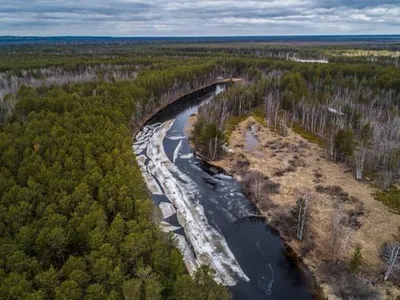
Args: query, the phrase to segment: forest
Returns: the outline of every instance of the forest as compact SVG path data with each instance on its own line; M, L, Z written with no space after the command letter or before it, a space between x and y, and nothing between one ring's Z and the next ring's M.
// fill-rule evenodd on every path
M58 46L8 46L0 50L0 294L6 299L231 299L228 289L215 283L210 268L201 268L193 279L188 275L181 256L169 236L159 230L160 215L153 205L132 151L132 136L153 113L185 93L214 82L219 78L242 77L247 84L230 88L201 110L194 131L194 143L210 160L224 155L223 146L229 138L229 132L242 117L252 114L262 119L283 136L289 130L297 130L325 147L332 159L351 166L357 179L372 178L381 191L375 196L398 214L400 210L400 73L396 58L378 57L373 61L366 57L350 57L338 55L349 47L285 46L239 45L223 44L185 44ZM332 60L327 64L295 62L293 57ZM393 44L389 51L397 51L399 46Z
M3 120L0 131L0 148L1 242L0 293L4 299L230 299L225 288L214 283L207 268L201 269L193 280L187 273L180 254L174 247L171 240L158 230L159 213L154 209L131 148L133 130L139 126L142 119L156 107L180 90L190 90L197 85L207 81L213 65L208 63L188 65L142 72L135 80L112 83L101 80L94 82L44 86L38 88L22 86L16 95L9 98L16 104Z

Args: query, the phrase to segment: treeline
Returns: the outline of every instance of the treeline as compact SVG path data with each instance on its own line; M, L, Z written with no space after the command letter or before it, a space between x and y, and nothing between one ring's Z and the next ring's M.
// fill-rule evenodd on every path
M0 295L4 299L230 299L227 291L212 280L211 271L203 267L193 280L187 273L182 258L170 239L158 229L159 213L148 199L149 195L131 149L132 131L130 124L137 127L141 118L152 109L143 107L150 101L156 108L173 95L211 80L213 64L205 63L158 71L149 71L139 75L138 80L112 83L98 82L54 86L38 89L23 86L16 97L16 106L12 115L0 128L0 270ZM180 86L180 82L186 82L186 86Z
M89 64L79 63L79 58L74 65L66 65L36 68L24 70L0 72L0 123L4 122L5 118L11 114L15 104L15 99L11 96L15 95L21 86L25 86L37 88L45 90L52 85L63 85L73 83L78 83L102 81L111 82L134 80L139 72L149 70L164 70L182 66L182 61L178 61L170 58L160 57L151 60L147 58L143 60L139 59L123 64L115 64L106 61L98 65L98 60L88 61ZM195 58L189 59L184 59L184 64L188 65L202 64L203 60Z
M279 59L235 58L219 58L218 62L240 71L246 68L254 68L260 70L264 74L277 71L290 71L300 73L306 81L313 82L320 80L326 80L330 83L342 84L345 87L354 87L354 84L361 81L363 85L376 89L390 89L400 93L400 69L390 66L375 65L370 63L356 64L351 64L331 63L327 64L309 63L301 63Z
M23 69L27 72L32 69L38 69L52 67L62 67L67 70L77 70L83 67L104 64L110 65L111 64L137 64L150 65L160 59L155 58L151 58L144 54L142 55L131 55L127 56L107 54L109 55L95 55L81 54L77 55L71 54L64 55L36 53L32 54L22 54L4 53L6 54L0 54L1 61L0 66L0 72L11 71L11 75L20 76Z
M63 85L73 83L79 83L101 81L114 82L124 80L131 80L135 79L137 73L142 66L140 65L94 65L90 66L80 67L74 70L68 70L62 67L53 67L37 69L32 69L28 71L24 70L18 71L19 75L14 75L10 72L0 72L0 123L4 122L5 118L11 114L15 104L13 97L17 92L21 86L26 86L44 89L52 85Z

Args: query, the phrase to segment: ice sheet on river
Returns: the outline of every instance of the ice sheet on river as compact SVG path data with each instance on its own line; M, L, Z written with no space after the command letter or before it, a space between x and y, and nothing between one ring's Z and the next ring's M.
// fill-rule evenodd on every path
M144 171L149 172L152 176L145 176L145 180L149 186L159 184L165 195L176 209L178 221L183 228L188 242L190 243L191 247L185 245L186 240L183 236L176 234L177 247L182 253L185 259L185 263L190 273L197 267L192 261L194 256L198 264L206 264L215 270L215 280L220 283L231 286L235 285L240 280L250 281L243 271L234 256L221 233L210 225L205 214L203 206L199 204L197 186L188 176L179 170L169 159L164 151L163 140L167 132L173 124L172 119L158 126L149 127L145 127L146 133L153 131L151 136L141 140L146 147L144 152L148 159L145 166L143 160L138 161ZM195 256L193 254L191 248L193 249ZM138 145L141 150L143 148Z
M171 203L163 202L162 201L159 205L159 207L162 213L164 219L168 218L175 214L176 212L176 211L174 207Z
M176 247L179 249L184 259L184 262L187 269L190 275L193 276L199 265L185 237L184 236L179 234L173 233L173 239L175 242Z
M172 232L177 230L181 228L179 227L177 227L170 224L164 221L163 221L160 223L160 227L163 232Z

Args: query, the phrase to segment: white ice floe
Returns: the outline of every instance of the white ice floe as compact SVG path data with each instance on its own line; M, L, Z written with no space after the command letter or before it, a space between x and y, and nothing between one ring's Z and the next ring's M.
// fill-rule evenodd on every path
M139 165L144 165L147 158L146 156L142 155L137 155L136 158L137 160Z
M180 155L179 158L182 159L189 159L193 157L193 153L190 152L190 153Z
M139 132L136 136L136 138L135 138L137 142L134 143L134 145L137 144L151 136L152 132L150 131L145 132L147 133L141 132Z
M138 144L140 145L134 145L133 148L135 154L138 155L142 153L146 148L146 145L142 144Z
M177 227L170 224L164 221L163 221L160 223L160 227L163 232L171 232L175 231L182 228L178 227Z
M148 188L153 195L163 195L163 192L159 185L152 175L148 172L142 169L142 172L143 176L145 179Z
M179 234L173 233L173 239L175 242L176 247L179 249L184 259L184 262L187 269L190 275L193 276L199 265L185 237L184 236Z
M174 151L173 158L173 162L175 162L179 155L180 150L181 152L182 146L182 140L181 140L178 145Z
M147 125L145 126L149 129L153 129L161 125L162 124L158 122L153 124Z
M163 215L164 220L165 219L171 217L172 215L176 214L176 211L174 207L171 203L163 202L162 201L159 205L159 207Z
M199 204L197 187L193 180L181 171L168 159L163 146L163 140L174 121L170 120L157 127L153 127L153 133L151 137L143 141L146 146L146 155L148 159L147 166L141 165L142 169L148 171L153 177L147 176L145 171L144 176L147 184L154 187L154 179L156 177L165 195L176 209L179 223L184 229L187 239L191 245L194 252L194 255L189 247L184 236L176 235L177 246L180 250L185 259L185 263L190 273L198 267L194 262L194 256L199 264L206 264L215 270L215 280L220 283L226 285L233 286L240 280L250 281L243 271L234 256L221 233L214 228L209 224L202 205ZM175 152L180 153L176 149Z
M220 174L215 175L214 177L219 179L226 180L232 180L233 178L232 176L220 173Z
M182 135L177 135L173 136L166 136L167 139L174 140L181 140L186 138L186 136Z
M220 93L225 91L226 89L226 85L217 85L216 88L215 95L221 94Z

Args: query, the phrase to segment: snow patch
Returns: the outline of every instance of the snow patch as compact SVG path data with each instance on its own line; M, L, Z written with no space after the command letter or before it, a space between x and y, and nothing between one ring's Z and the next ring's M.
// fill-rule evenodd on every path
M174 151L173 158L173 162L175 162L179 155L180 150L181 152L182 146L182 140L181 140L178 145Z
M304 63L323 63L325 64L330 62L326 59L303 59L295 58L296 57L292 58L292 60L297 62Z
M233 154L235 153L233 149L230 148L226 145L222 145L222 147L221 147L223 151L229 154Z

